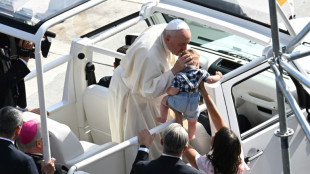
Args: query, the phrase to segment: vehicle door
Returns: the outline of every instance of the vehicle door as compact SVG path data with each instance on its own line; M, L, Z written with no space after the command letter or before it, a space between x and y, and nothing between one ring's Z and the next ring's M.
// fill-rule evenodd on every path
M278 112L275 77L272 71L270 70L268 62L264 62L256 67L242 73L222 83L222 87L231 128L240 136L241 143L246 161L251 170L245 173L260 173L268 174L283 173L281 149L281 145L280 138L274 135L275 131L279 129ZM309 173L310 155L310 144L287 103L286 102L287 123L288 127L294 130L294 134L289 137L290 162L291 168L291 173L297 173L302 174ZM287 86L287 88L297 100L297 93L296 88L290 77L284 72L284 80ZM244 132L240 133L239 129L246 128ZM302 109L304 116L307 116L305 109Z

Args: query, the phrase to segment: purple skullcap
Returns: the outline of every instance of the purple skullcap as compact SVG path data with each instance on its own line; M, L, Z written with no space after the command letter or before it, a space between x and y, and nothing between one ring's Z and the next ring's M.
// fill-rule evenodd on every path
M22 144L27 144L31 142L36 135L37 133L37 122L33 120L32 120L25 122L22 126L22 127L21 131L19 135L19 139Z

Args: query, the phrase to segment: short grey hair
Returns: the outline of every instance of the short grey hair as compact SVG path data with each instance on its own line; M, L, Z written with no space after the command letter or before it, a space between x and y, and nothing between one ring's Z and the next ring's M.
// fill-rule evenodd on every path
M187 144L189 140L188 138L188 134L186 131L180 124L176 123L172 123L164 130L163 139L163 144L164 152L167 153L174 154L176 155L181 154L184 148Z
M22 114L22 112L15 108L10 106L7 106L0 109L0 135L5 137L7 138L11 138L14 134L15 131L17 127L22 125L23 121Z

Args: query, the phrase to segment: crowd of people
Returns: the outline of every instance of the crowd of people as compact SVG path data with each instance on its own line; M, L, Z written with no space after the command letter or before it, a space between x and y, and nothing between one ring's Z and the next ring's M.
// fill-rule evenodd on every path
M139 148L132 147L125 150L126 162L126 172L131 174L146 173L179 173L238 174L249 169L243 161L241 143L232 130L228 128L218 111L214 103L204 87L204 82L215 83L221 79L222 75L219 71L214 75L210 75L207 71L199 68L199 54L192 49L186 50L191 38L191 32L189 26L182 20L176 19L166 24L154 25L141 34L130 47L126 45L121 52L126 53L124 60L114 65L115 71L112 77L102 78L99 84L110 88L108 96L109 104L108 108L112 141L121 142L138 135ZM22 112L26 110L38 113L38 110L26 109L25 90L23 78L30 72L27 66L29 55L25 53L34 46L31 42L20 40L18 46L24 49L24 53L15 59L6 59L6 50L2 50L0 72L1 88L1 93L0 114L0 149L1 153L0 162L0 170L6 173L65 173L69 170L60 164L56 163L54 157L46 164L43 160L43 144L40 129L40 121L33 120L23 123ZM213 138L211 151L207 154L200 154L190 145L190 141L194 139L197 121L199 114L198 108L200 93L205 100L209 114L215 126L217 132ZM148 130L168 120L169 108L174 111L176 122L168 126L164 131L162 136L151 135ZM182 126L183 115L187 118L189 125L187 132ZM186 165L182 159L183 155L192 166ZM23 152L15 147L14 140ZM8 45L12 38L8 37ZM149 157L154 160L148 161Z
M20 39L15 38L11 36L0 33L0 87L0 144L1 148L0 167L0 171L4 173L14 173L12 174L27 173L31 174L40 173L45 173L49 174L56 173L64 173L68 170L65 168L59 168L59 165L55 163L55 159L53 157L49 162L45 163L43 159L43 144L40 132L40 124L36 122L29 122L23 123L22 112L28 111L33 113L40 114L39 108L29 109L27 106L26 94L24 78L30 71L27 65L34 48L34 43ZM20 147L24 147L26 153L23 152L16 147L15 141L20 143ZM50 115L48 111L46 115Z

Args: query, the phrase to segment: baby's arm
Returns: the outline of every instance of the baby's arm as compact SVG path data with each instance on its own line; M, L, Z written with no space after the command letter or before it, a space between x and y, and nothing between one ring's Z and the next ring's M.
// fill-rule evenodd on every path
M173 87L169 87L167 90L167 94L170 95L175 95L179 93L179 89Z
M223 76L221 72L217 71L216 70L216 75L209 76L206 82L210 84L214 83L220 80L222 77Z

